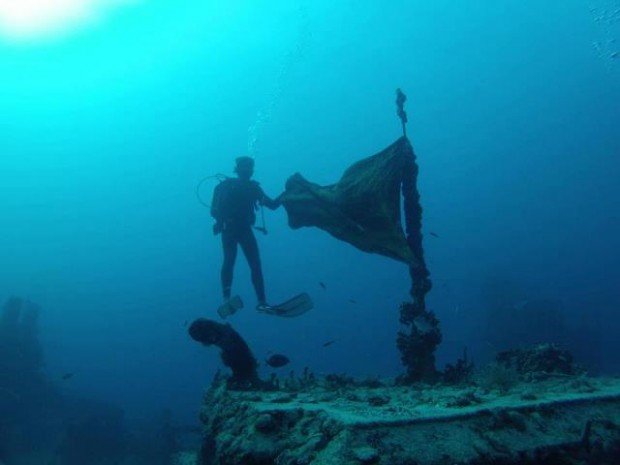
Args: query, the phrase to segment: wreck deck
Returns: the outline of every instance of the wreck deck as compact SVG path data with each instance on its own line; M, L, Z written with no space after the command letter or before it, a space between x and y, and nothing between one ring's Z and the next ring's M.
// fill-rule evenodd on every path
M620 442L620 379L568 376L521 383L506 390L477 387L459 387L419 385L411 387L375 385L371 387L360 385L339 386L319 381L296 389L265 392L228 390L223 383L212 386L201 414L208 433L203 451L203 464L229 465L234 463L331 465L372 463L396 465L482 464L489 463L515 464L542 463L566 464L599 456L605 461L617 453Z

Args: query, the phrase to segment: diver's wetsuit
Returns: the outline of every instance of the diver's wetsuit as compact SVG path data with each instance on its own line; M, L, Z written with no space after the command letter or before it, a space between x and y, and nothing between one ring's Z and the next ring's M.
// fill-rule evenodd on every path
M266 304L266 298L260 257L257 242L252 229L256 219L255 212L259 205L263 205L271 209L275 209L281 204L276 200L270 199L263 191L257 182L251 180L232 178L224 181L215 188L211 210L211 214L216 220L215 233L222 232L222 242L224 254L224 260L221 272L221 277L224 299L228 300L231 295L232 276L237 254L237 246L240 245L250 267L252 280L259 304Z

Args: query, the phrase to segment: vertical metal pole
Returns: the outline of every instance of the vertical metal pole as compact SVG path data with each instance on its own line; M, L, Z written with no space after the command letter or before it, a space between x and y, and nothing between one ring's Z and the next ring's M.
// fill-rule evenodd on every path
M407 99L406 95L402 91L399 87L396 91L396 96L397 114L401 121L403 133L403 137L407 137L406 130L406 124L408 120L406 112L404 109L404 105Z

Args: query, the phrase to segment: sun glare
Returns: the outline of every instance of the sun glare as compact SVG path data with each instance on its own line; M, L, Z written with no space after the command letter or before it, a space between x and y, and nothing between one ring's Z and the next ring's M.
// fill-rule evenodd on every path
M98 19L109 7L130 2L130 0L0 0L0 35L14 40L27 40L58 35L72 31L87 24L91 24Z

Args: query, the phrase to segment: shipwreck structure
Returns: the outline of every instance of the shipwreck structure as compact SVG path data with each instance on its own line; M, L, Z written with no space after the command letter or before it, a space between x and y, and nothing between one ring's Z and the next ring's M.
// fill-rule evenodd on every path
M179 465L366 465L608 465L620 463L620 378L591 378L574 363L570 354L552 345L501 352L494 363L475 373L467 354L440 373L435 366L435 350L442 340L438 319L426 307L426 296L432 286L423 251L422 210L417 186L418 168L415 153L406 133L405 95L398 90L397 109L404 135L380 152L351 165L334 185L320 186L295 173L288 181L282 199L292 228L317 227L363 251L398 260L408 267L411 279L410 300L400 305L401 330L396 341L407 373L395 380L354 380L346 375L315 376L308 367L300 375L260 380L256 373L256 361L246 343L230 326L199 319L190 327L190 334L196 341L221 348L223 361L232 371L232 377L217 375L205 397L200 417L204 427L203 445L194 457L188 454Z
M227 388L224 380L216 380L207 394L201 413L206 432L204 444L197 458L198 465L235 465L239 464L270 465L359 465L368 464L391 465L578 465L615 465L620 455L620 379L596 379L579 376L559 377L541 374L537 380L519 382L502 387L490 378L484 383L456 387L419 384L415 386L387 386L380 383L354 383L327 377L312 384L299 383L296 389L261 392L234 391Z
M548 343L533 348L507 351L498 354L496 362L475 375L456 382L402 384L394 381L373 379L355 380L345 375L314 376L307 368L300 377L272 378L258 389L231 389L230 378L217 375L206 395L200 416L204 429L203 445L196 455L184 455L184 465L360 465L367 464L390 465L608 465L617 464L620 457L620 378L592 378L573 361L569 353Z

